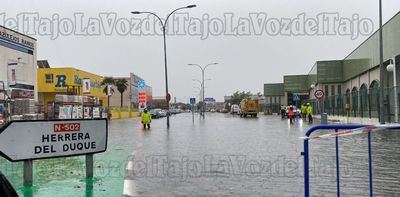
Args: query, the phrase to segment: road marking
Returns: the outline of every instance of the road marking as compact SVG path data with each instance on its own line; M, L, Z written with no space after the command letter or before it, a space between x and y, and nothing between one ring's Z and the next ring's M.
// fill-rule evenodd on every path
M128 196L134 197L138 196L137 194L135 181L133 180L124 180L124 188L123 195Z
M134 165L133 161L129 161L127 165L126 170L132 171L133 169L133 165Z
M133 176L134 166L134 162L135 161L131 160L127 162L126 170L124 184L123 196L126 197L136 197L138 196L136 184L135 180L131 180L134 179L129 175L126 173L132 173ZM132 153L132 159L134 159L137 154L137 152L135 149ZM143 144L141 142L139 145L138 143L137 149L141 149L143 146Z

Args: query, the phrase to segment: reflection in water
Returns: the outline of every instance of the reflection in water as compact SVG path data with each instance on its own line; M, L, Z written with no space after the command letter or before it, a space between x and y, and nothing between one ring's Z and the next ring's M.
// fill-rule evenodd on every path
M33 197L34 195L33 196L35 189L36 191L36 186L33 186L29 187L23 187L19 189L22 190L23 194L24 197Z
M96 181L92 178L88 179L85 179L86 185L86 197L93 197L93 182Z

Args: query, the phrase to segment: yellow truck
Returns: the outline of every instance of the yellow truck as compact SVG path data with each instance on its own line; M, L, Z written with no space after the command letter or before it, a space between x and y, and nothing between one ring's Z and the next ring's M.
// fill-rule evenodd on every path
M243 99L240 104L240 109L239 113L240 117L246 117L248 116L253 117L257 117L257 116L259 112L259 104L258 100L254 99Z

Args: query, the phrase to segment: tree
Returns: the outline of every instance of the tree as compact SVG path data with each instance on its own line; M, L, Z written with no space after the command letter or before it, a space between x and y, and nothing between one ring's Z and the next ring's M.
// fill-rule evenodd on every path
M121 96L121 103L120 105L122 109L123 105L123 94L127 89L128 85L128 81L124 78L120 79L117 79L115 82L115 86L116 86L118 91L120 92Z
M108 86L111 85L115 85L115 80L111 77L107 77L103 78L103 79L101 83L101 86L105 86L103 90L103 93L107 95L107 97L108 109L110 106L110 96L108 94ZM114 88L113 90L112 86L110 90L113 95L114 92Z
M231 104L239 104L243 99L248 98L253 94L250 92L240 91L242 92L238 91L237 91L232 95L231 100Z

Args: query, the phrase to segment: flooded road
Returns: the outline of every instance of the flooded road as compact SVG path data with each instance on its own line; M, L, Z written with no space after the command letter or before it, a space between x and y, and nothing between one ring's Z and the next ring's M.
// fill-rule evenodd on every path
M303 196L303 157L299 155L303 149L303 143L300 138L311 126L301 120L292 125L276 116L265 116L244 119L228 114L209 113L203 121L197 115L193 124L191 114L180 114L171 117L171 128L166 130L166 119L154 119L150 130L142 130L139 119L111 120L110 125L109 141L107 152L95 155L95 179L85 180L85 157L75 157L34 161L34 188L22 188L22 163L11 163L3 159L0 160L0 169L10 180L21 196L121 196L124 192L124 184L129 187L129 194L136 194L140 196ZM373 155L374 191L376 196L399 196L400 171L398 165L400 158L400 132L396 131L373 132ZM340 137L341 191L342 196L369 196L367 141L366 135ZM312 196L336 196L335 139L310 141L310 187Z
M209 114L204 122L196 117L193 125L190 114L183 114L172 118L170 130L165 130L165 120L154 120L152 130L139 132L135 139L135 149L134 156L130 165L131 170L127 172L127 178L135 182L137 193L143 196L184 196L190 194L194 196L303 196L303 157L299 155L303 149L303 144L299 137L303 136L310 126L300 120L293 125L288 124L288 121L275 116L262 116L256 119L244 119L228 114ZM373 133L374 189L376 196L392 196L400 193L399 189L396 185L400 184L400 171L397 166L400 158L400 133L391 131ZM345 196L368 196L368 173L367 140L366 135L357 135L340 138L341 194ZM319 196L336 196L336 185L335 142L333 138L310 142L310 158L311 194Z

